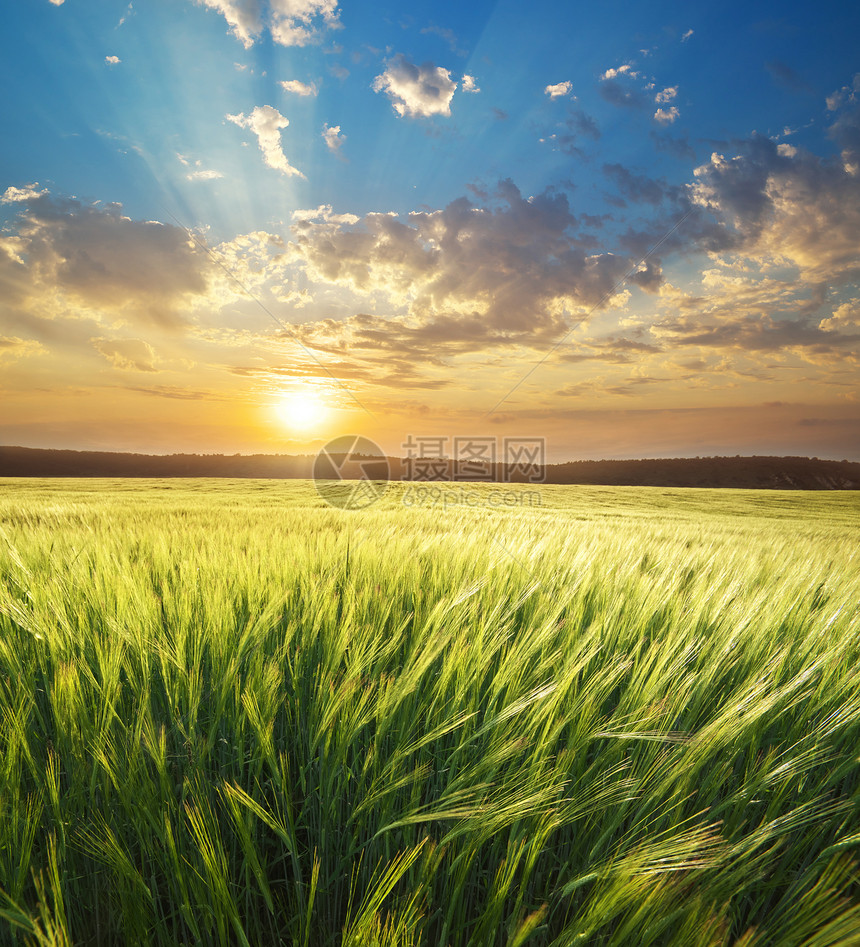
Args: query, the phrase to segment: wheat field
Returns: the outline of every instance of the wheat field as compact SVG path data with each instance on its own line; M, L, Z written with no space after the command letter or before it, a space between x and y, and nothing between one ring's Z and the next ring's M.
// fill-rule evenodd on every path
M860 567L860 497L855 494L520 486L502 501L496 485L391 486L379 502L359 512L327 507L309 481L4 480L0 501L0 943L46 945L299 945L303 947L531 947L675 945L679 947L860 945Z

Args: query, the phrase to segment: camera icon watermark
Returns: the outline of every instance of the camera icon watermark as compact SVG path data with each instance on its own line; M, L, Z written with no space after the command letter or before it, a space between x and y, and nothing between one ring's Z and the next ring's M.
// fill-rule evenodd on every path
M402 456L391 463L377 444L361 435L347 435L336 438L325 445L314 460L313 476L317 492L328 505L345 510L364 510L384 496L391 480L399 479L410 484L450 484L442 492L411 486L406 488L401 499L404 506L421 508L477 506L506 507L542 504L539 491L463 489L462 484L538 484L546 481L546 442L542 437L512 437L418 436L410 434L401 446Z
M366 437L355 435L344 435L327 443L316 456L313 467L313 479L318 493L328 505L344 510L362 510L379 501L388 489L390 478L390 469L388 461L380 447Z

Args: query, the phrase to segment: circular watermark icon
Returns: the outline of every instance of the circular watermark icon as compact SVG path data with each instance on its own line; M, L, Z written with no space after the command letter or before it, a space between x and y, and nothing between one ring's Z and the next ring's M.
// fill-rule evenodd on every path
M382 497L388 488L390 471L388 461L379 446L367 438L357 435L342 435L327 443L316 456L313 467L313 475L317 492L328 505L341 509L360 510L370 506Z

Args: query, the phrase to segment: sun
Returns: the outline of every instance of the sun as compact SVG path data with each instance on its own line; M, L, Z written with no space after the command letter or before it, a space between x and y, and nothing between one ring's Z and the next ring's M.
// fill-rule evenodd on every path
M309 431L321 425L326 419L329 411L316 395L305 393L290 393L280 399L276 406L277 413L282 422L291 429L298 431Z

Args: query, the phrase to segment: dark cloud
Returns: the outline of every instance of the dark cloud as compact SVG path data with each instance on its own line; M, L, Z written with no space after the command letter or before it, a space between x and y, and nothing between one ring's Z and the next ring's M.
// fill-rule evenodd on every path
M840 146L843 161L853 169L854 176L860 173L860 105L856 105L849 109L846 109L828 129L828 135Z
M627 83L614 78L602 80L599 87L600 95L610 104L618 107L633 108L645 108L651 104L650 100L643 92Z
M141 387L137 386L122 386L122 390L135 392L152 396L177 400L200 401L226 401L228 398L216 392L190 389L186 387L168 386Z
M548 136L547 141L551 142L556 149L572 156L583 157L585 152L578 145L585 139L596 141L600 139L601 133L596 121L581 109L571 107L565 121L558 126L561 130Z
M657 354L663 351L662 347L654 344L625 338L601 341L579 342L570 346L564 346L560 349L557 357L559 361L568 363L599 362L606 362L616 364L628 364L636 361L641 356L651 354Z
M56 306L58 293L83 306L116 314L121 313L169 327L185 322L183 310L188 299L206 292L214 265L181 228L150 221L134 221L123 214L120 204L89 205L73 199L39 194L18 203L21 209L14 223L14 237L6 240L6 253L0 253L0 280L9 291L6 302L50 296L50 306ZM18 260L9 259L13 241Z
M776 351L798 347L810 350L813 354L832 355L855 349L860 339L860 333L841 333L823 330L808 320L802 319L790 319L780 320L750 316L725 320L716 325L703 326L695 319L672 320L659 323L659 331L686 345L713 347L738 348L753 352Z
M652 130L650 136L657 150L663 153L669 154L679 159L695 161L696 157L695 151L690 144L688 136L685 134L681 137L677 138Z
M765 67L773 80L776 84L792 91L810 93L811 89L808 83L790 66L779 60L773 60L765 63Z
M708 163L696 169L696 180L690 195L698 206L707 209L735 238L736 246L747 254L764 260L781 259L797 266L807 284L837 285L857 278L860 273L857 245L860 232L860 175L847 163L823 160L786 144L779 144L758 135L739 145L736 155L729 158L715 152ZM848 127L842 133L850 143Z
M548 190L526 199L509 179L499 183L492 202L481 207L462 197L439 211L412 213L407 224L389 215L369 214L356 226L336 227L305 221L297 227L293 252L312 278L339 282L362 292L385 291L393 298L407 298L412 317L453 343L461 331L470 343L485 340L532 334L536 339L556 335L567 327L566 310L600 305L611 297L630 262L609 252L587 254L577 221L565 193Z
M620 164L604 164L602 170L604 175L613 182L623 196L634 203L646 203L657 206L669 195L678 195L679 189L669 187L665 181L660 181L641 174L637 174Z

